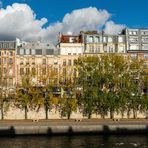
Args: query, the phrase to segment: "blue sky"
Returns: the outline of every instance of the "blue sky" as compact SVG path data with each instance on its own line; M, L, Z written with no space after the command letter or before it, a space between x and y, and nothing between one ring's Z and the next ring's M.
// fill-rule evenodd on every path
M146 0L137 1L131 0L74 0L0 0L2 3L2 8L0 11L0 35L1 33L0 39L13 39L17 37L27 40L31 40L36 39L40 37L44 40L57 40L57 36L58 32L71 33L75 34L82 30L104 30L108 34L116 34L126 27L139 28L148 27L148 16L147 18L148 11L147 9L148 1ZM11 11L8 7L8 4L11 8ZM5 22L6 26L1 22Z
M64 15L69 12L69 14L72 10L89 7L91 6L100 9L105 9L111 13L113 15L112 18L115 22L122 24L125 24L130 27L147 27L148 25L148 16L147 18L148 10L148 1L146 0L140 0L142 1L134 0L3 0L3 6L11 5L11 4L16 2L21 3L26 3L33 9L36 14L38 19L39 18L46 17L50 23L54 22L59 20L60 22L62 20Z

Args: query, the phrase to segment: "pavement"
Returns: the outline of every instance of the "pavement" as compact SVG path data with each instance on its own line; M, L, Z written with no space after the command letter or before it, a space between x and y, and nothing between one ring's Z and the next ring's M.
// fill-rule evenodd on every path
M50 120L40 120L36 121L30 120L1 120L0 123L0 127L5 126L16 126L14 125L21 126L62 126L79 125L148 125L148 119L121 119L118 121L114 120L116 121L109 119L83 119L80 121L76 121L73 119L68 120L66 119L54 119Z

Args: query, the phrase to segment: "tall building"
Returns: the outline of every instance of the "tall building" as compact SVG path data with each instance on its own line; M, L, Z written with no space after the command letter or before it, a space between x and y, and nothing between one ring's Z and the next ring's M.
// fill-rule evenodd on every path
M77 75L75 64L75 62L78 57L83 55L84 49L84 45L82 41L82 36L80 35L67 35L59 34L59 41L58 46L60 53L59 55L62 63L62 72L61 70L62 76L62 80L60 81L64 82L68 80L68 81L72 81Z
M83 54L92 54L109 53L126 53L126 46L125 42L126 42L125 38L125 34L115 35L110 35L104 34L104 32L99 33L96 31L86 31L88 32L83 32L79 33L82 35L82 41L84 45L84 50Z
M17 44L16 61L16 82L17 84L21 83L21 80L23 76L28 75L32 75L33 77L33 82L37 85L43 85L44 82L41 79L45 78L50 73L53 71L57 72L59 69L60 60L58 54L59 51L58 50L52 43L32 42L20 42L20 40Z
M126 40L127 52L130 56L130 57L134 59L135 58L139 58L143 59L147 68L148 68L148 29L126 29Z
M0 41L0 63L1 69L0 67L1 82L0 82L3 87L12 86L15 84L16 70L16 55L15 57L16 51L16 42L14 41Z
M1 81L1 85L6 86L12 87L17 85L21 83L22 78L27 75L33 75L33 80L32 78L33 83L39 85L43 85L52 78L56 84L62 83L64 84L68 79L71 83L78 74L76 68L76 61L80 56L93 55L98 55L106 53L116 53L121 54L124 56L128 56L132 58L139 58L143 59L147 68L148 68L148 29L124 29L120 34L116 35L109 35L102 32L98 33L97 31L93 31L81 32L77 35L69 35L59 34L59 42L56 48L51 42L27 42L16 39L16 41L0 41L0 63L1 69L0 68Z

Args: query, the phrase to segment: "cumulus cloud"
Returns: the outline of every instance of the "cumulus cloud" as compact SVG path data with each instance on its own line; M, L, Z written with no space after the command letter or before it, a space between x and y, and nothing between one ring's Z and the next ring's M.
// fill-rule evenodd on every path
M107 34L117 34L123 29L127 26L119 24L116 24L112 21L108 21L107 23L106 21L104 32Z
M120 25L113 23L115 22L109 21L112 15L106 10L98 10L97 8L93 7L86 8L75 10L70 13L66 14L61 22L56 22L52 24L45 28L43 26L49 21L45 18L38 19L37 20L36 15L32 9L26 4L23 4L15 3L11 6L7 6L5 9L3 8L0 9L0 39L7 39L11 40L16 38L16 37L20 38L24 40L36 40L40 38L43 40L47 41L51 40L52 41L56 41L59 32L65 33L69 33L70 32L74 34L76 34L80 31L92 30L96 30L96 29L100 30L105 27L105 32L108 33L116 33L122 29L124 25Z

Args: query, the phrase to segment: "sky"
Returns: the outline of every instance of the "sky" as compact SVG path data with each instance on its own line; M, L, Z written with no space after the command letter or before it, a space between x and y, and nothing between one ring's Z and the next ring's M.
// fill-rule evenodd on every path
M23 40L32 40L30 41L41 39L45 41L51 41L55 42L58 38L57 37L59 32L62 32L64 34L77 34L81 31L93 30L97 30L99 31L104 30L108 34L117 34L126 27L134 28L138 27L139 28L148 27L148 16L147 18L148 10L147 8L148 4L148 0L142 0L140 1L136 0L0 0L0 40L13 40L17 37Z

